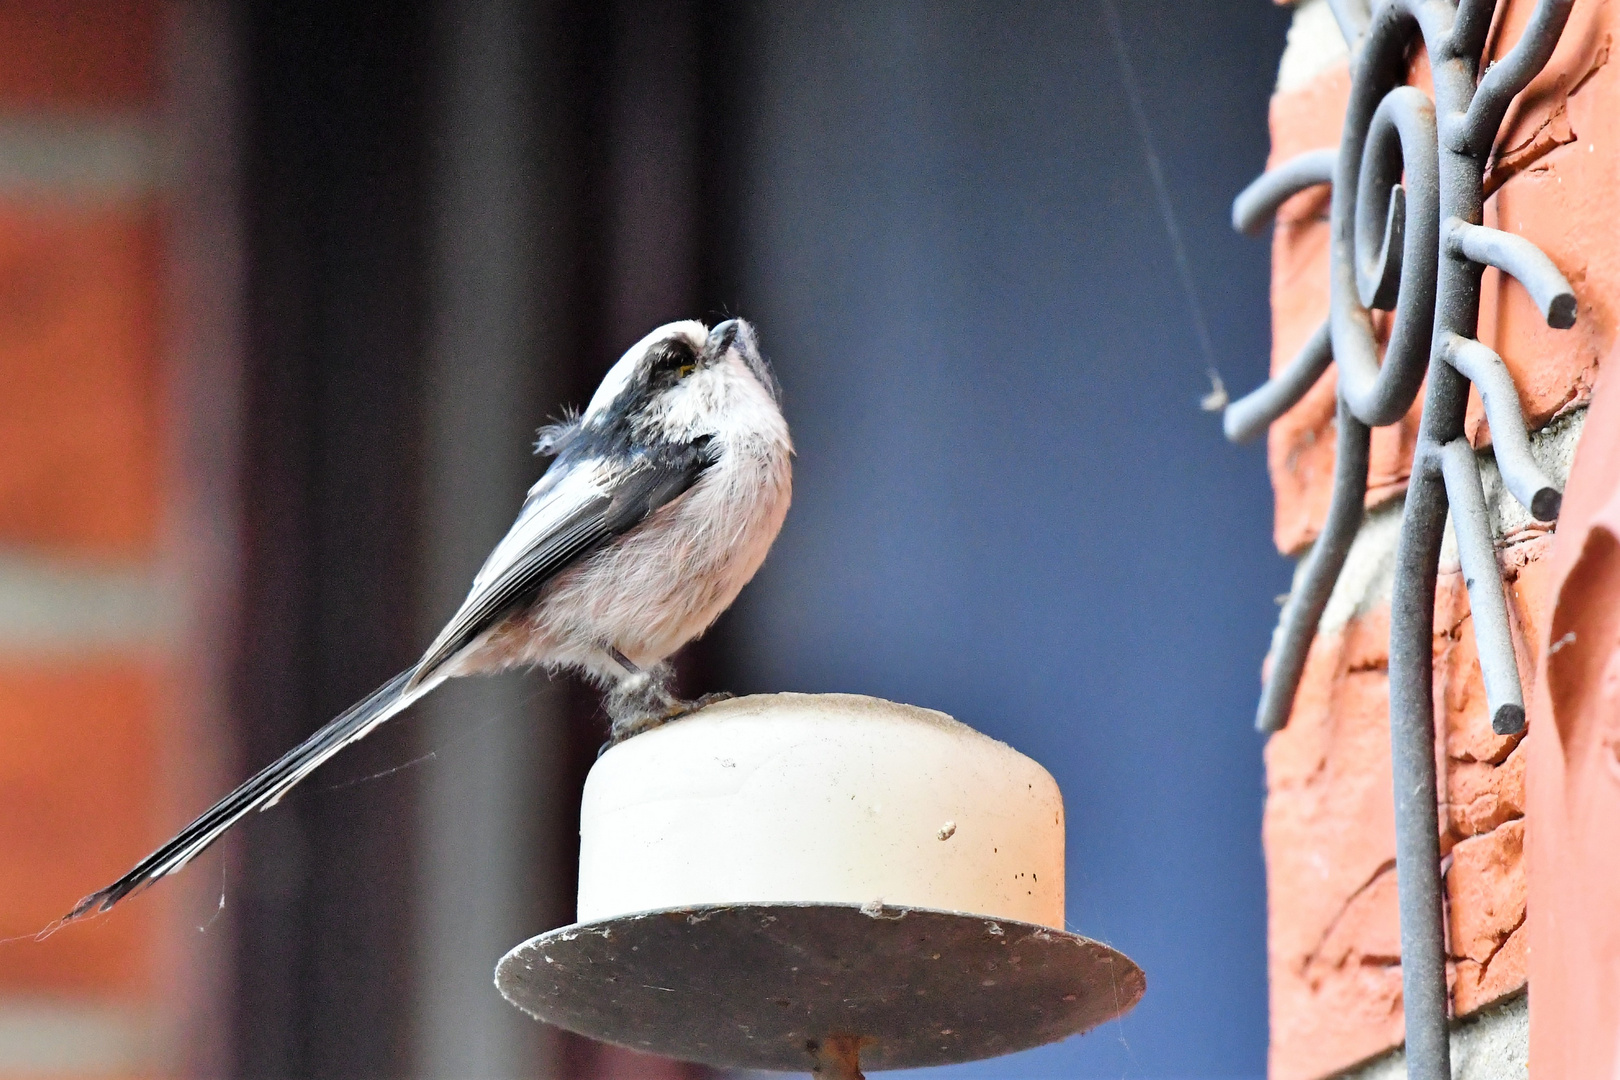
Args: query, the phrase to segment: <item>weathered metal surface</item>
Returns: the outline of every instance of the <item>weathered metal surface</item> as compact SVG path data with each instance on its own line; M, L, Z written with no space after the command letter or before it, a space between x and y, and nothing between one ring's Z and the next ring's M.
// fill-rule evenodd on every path
M1084 1032L1131 1009L1145 991L1145 976L1129 958L1101 943L1050 928L974 915L914 908L823 904L748 904L644 913L553 930L516 947L496 967L496 985L507 999L539 1019L592 1038L638 1050L715 1066L810 1072L830 1039L858 1039L863 1068L881 1070L965 1062L1028 1049Z

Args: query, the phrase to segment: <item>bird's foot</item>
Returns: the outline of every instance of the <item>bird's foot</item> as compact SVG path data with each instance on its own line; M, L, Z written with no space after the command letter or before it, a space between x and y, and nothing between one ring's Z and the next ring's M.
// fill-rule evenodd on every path
M727 692L717 692L704 695L696 699L688 700L666 695L659 708L630 714L620 713L613 716L609 740L603 747L603 751L634 736L694 713L710 705L734 698L734 694Z

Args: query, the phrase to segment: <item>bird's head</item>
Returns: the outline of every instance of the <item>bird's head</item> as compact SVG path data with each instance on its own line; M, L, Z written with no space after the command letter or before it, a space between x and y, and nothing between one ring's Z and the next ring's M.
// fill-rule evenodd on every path
M728 319L709 329L696 320L671 323L657 329L632 346L608 372L579 421L584 430L600 436L622 431L624 438L684 440L707 434L723 434L739 416L764 408L776 414L779 389L770 368L760 353L753 327L743 319Z

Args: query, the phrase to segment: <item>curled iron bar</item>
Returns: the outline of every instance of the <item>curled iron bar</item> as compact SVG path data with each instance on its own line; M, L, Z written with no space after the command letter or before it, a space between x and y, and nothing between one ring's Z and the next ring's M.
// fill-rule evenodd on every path
M1396 422L1408 412L1424 379L1433 336L1439 228L1436 137L1433 105L1421 90L1403 85L1378 96L1353 94L1339 157L1331 217L1332 243L1330 258L1333 351L1339 374L1339 391L1361 422L1375 427ZM1381 276L1395 238L1386 231L1396 183L1404 172L1406 177L1397 282L1386 283ZM1370 310L1375 299L1395 313L1381 366ZM1366 116L1356 117L1358 104Z
M1271 670L1263 688L1257 711L1256 728L1267 734L1285 727L1317 627L1363 520L1369 460L1370 429L1357 420L1341 397L1338 403L1335 472L1330 505L1320 534L1300 567L1298 583L1285 600L1271 657Z
M1491 431L1496 461L1508 491L1540 521L1554 521L1561 507L1561 493L1531 456L1527 431L1516 389L1504 362L1495 352L1476 340L1448 335L1440 351L1448 363L1479 389Z
M1483 160L1492 147L1502 120L1511 101L1545 66L1555 49L1573 4L1573 0L1540 0L1519 40L1506 56L1489 67L1470 98L1449 116L1448 144L1456 152ZM1478 55L1476 51L1468 60L1477 65Z
M1256 234L1272 219L1283 202L1302 191L1331 182L1337 155L1336 147L1301 153L1255 179L1234 200L1232 206L1232 222L1235 230L1244 234Z
M1248 442L1268 429L1271 423L1293 407L1316 383L1332 360L1329 322L1323 322L1284 369L1257 389L1226 407L1223 413L1223 427L1226 438L1235 443Z
M1523 701L1502 582L1476 458L1463 432L1470 383L1480 389L1504 481L1510 493L1542 521L1556 517L1562 496L1531 457L1516 390L1501 358L1476 340L1483 267L1493 265L1520 280L1554 328L1567 328L1576 318L1573 292L1546 255L1526 240L1483 227L1483 171L1508 104L1546 65L1566 24L1573 0L1539 0L1517 45L1481 75L1480 63L1496 0L1383 0L1368 13L1364 0L1329 0L1352 50L1352 87L1332 182L1330 353L1338 369L1339 456L1328 518L1301 571L1301 583L1283 610L1257 720L1262 731L1278 730L1287 721L1311 641L1361 520L1367 477L1366 432L1405 417L1422 385L1425 397L1401 523L1392 599L1389 689L1408 1076L1416 1080L1450 1080L1450 1065L1433 700L1432 639L1438 563L1448 511L1455 526L1494 729L1506 733L1523 727ZM1229 407L1228 435L1250 435L1258 417L1299 398L1308 363L1298 358L1272 381ZM1406 84L1411 49L1420 38L1431 59L1434 100ZM1369 310L1393 308L1392 334L1380 365ZM1287 190L1304 169L1251 184L1244 194ZM1273 212L1282 199L1253 198L1233 220L1253 227L1252 213Z
M1446 237L1448 249L1476 262L1495 267L1519 281L1537 305L1549 327L1566 330L1574 326L1577 318L1577 303L1570 284L1548 257L1532 243L1519 236L1487 227L1454 220L1448 223Z

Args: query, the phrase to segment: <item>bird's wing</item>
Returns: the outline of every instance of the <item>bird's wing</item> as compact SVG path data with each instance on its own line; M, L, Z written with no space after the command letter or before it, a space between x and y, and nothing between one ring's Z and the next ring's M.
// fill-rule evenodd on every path
M628 458L583 460L570 465L560 476L544 478L527 499L516 521L475 577L469 595L418 664L410 684L418 684L518 606L532 600L543 585L565 569L645 520L649 515L687 491L711 462L706 440L636 454Z

